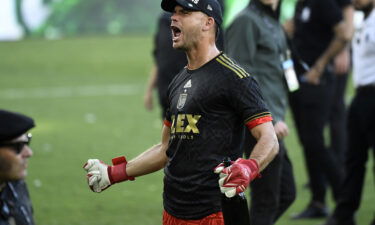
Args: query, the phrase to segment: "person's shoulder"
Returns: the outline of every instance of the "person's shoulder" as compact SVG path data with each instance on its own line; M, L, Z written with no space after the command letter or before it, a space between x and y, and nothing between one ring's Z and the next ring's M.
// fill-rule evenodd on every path
M167 28L169 29L169 26L171 22L171 13L167 12L164 12L160 14L158 18L158 25L160 30L160 27Z
M4 199L9 200L13 199L14 196L17 196L27 190L26 183L22 180L18 180L16 181L8 181L5 186L1 191L1 198Z
M246 78L250 77L250 74L233 60L233 59L229 57L224 53L223 53L214 59L217 61L218 69L219 73L217 74L222 76L228 80L237 80Z
M162 12L160 15L159 19L165 21L169 21L170 23L171 20L171 16L173 15L169 12Z
M234 19L232 23L233 24L240 24L249 23L255 20L258 20L259 18L259 17L255 11L251 10L247 7L240 12L237 15Z
M255 29L259 29L261 16L259 15L255 12L250 10L251 9L246 8L237 15L234 19L229 25L226 31L226 35L229 36L233 35L233 33L238 33L242 34L245 32L249 31L249 29L253 30Z
M20 192L22 192L26 190L27 188L26 182L23 180L18 180L16 181L9 181L7 186L9 187L11 191Z

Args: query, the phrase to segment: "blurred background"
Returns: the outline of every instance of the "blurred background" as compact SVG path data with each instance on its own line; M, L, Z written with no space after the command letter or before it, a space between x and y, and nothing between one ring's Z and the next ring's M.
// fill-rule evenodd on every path
M151 112L146 111L143 106L143 94L152 64L153 35L155 30L157 18L161 12L160 1L146 0L0 0L0 108L21 112L36 119L37 127L32 130L34 138L31 146L35 155L30 159L28 183L34 208L36 222L40 225L118 225L122 224L135 225L154 225L161 224L162 206L162 172L139 178L135 181L119 184L100 194L92 193L88 188L82 167L88 158L99 158L108 163L112 157L123 155L131 159L160 140L161 127L160 112L158 108ZM293 123L289 117L287 121L292 133L286 140L294 166L298 190L297 200L278 223L280 225L317 225L320 221L291 221L289 217L291 213L301 211L309 201L308 191L302 187L307 182L301 149L295 135ZM369 169L362 204L357 216L359 224L369 224L373 216L375 197L373 177ZM227 0L224 26L228 25L239 11L248 4L248 0ZM295 0L283 0L282 21L293 16ZM347 96L348 103L353 95L353 90L351 86ZM368 168L373 168L373 162L369 162Z
M23 38L36 38L55 39L85 35L114 35L136 33L151 34L155 26L154 22L160 12L160 1L144 0L133 1L129 0L110 0L106 1L94 0L2 0L0 4L0 40L19 40ZM237 12L247 5L250 0L227 0L225 3L226 7L225 18L225 25L229 24ZM285 0L283 4L283 19L292 17L295 0Z

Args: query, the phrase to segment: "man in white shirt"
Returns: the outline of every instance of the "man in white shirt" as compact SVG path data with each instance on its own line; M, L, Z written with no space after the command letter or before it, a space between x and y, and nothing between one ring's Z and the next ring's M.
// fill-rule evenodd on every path
M375 151L375 79L375 0L354 0L355 7L365 13L365 20L362 27L357 31L353 40L353 68L354 84L356 88L356 94L349 108L348 121L348 151L346 156L345 165L346 174L340 195L338 203L333 214L324 225L356 225L354 215L360 205L360 201L362 192L365 174L365 168L369 153L369 150ZM375 217L371 224L375 225Z

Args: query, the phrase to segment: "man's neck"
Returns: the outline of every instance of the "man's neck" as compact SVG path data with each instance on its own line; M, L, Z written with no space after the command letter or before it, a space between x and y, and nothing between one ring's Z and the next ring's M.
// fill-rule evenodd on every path
M217 48L215 44L216 43L210 44L204 44L200 43L202 44L196 46L193 48L186 51L187 56L188 60L188 69L193 70L200 68L202 66L220 54L220 52Z

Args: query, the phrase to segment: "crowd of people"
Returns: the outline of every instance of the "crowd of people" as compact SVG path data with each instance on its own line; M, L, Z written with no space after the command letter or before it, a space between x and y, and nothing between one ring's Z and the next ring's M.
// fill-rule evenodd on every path
M224 225L225 215L222 211L222 198L232 198L250 188L249 223L253 225L275 225L297 196L292 166L284 141L290 130L295 128L303 150L308 178L306 186L311 192L311 200L304 210L292 216L293 220L320 218L327 218L323 225L356 225L355 212L359 209L364 180L365 167L370 151L375 151L375 24L375 0L301 0L297 2L294 18L281 25L279 18L282 0L252 0L246 8L240 12L227 28L222 29L224 2L215 0L161 0L161 7L165 12L159 17L154 50L155 65L151 72L144 100L146 108L152 109L152 91L156 86L162 111L163 125L160 142L128 162L124 156L114 158L111 166L98 159L89 159L84 166L89 187L95 192L101 192L113 185L164 169L163 213L162 225ZM27 162L32 153L30 146L31 134L27 132L35 126L33 119L21 114L0 109L0 225L33 225L32 206L24 179L27 173ZM351 62L356 93L347 111L344 98ZM364 11L365 19L361 27L354 35L353 19L354 9ZM330 215L326 202L326 193L328 188L332 190L335 206ZM289 128L284 119L289 106L291 110L295 126ZM330 127L330 146L325 139L324 129ZM222 161L230 157L229 166ZM369 225L375 225L375 219Z

